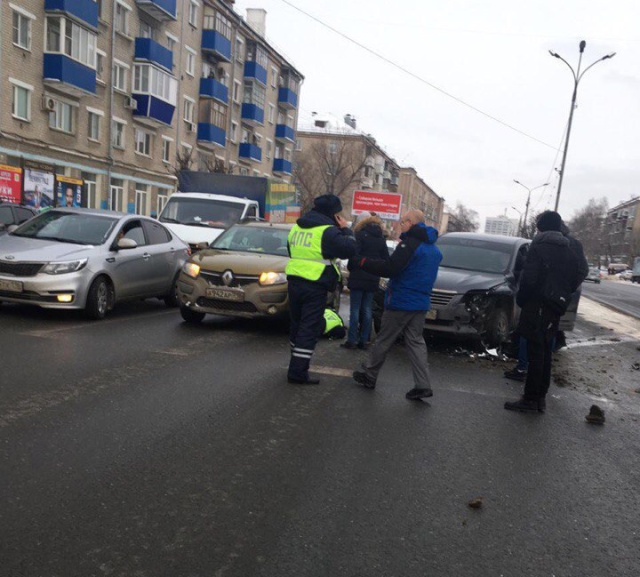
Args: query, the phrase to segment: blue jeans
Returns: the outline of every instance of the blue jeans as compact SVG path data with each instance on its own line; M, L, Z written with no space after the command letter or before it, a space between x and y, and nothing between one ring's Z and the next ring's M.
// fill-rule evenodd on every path
M353 343L364 344L368 342L370 338L372 321L372 308L373 298L375 293L372 291L350 290L350 321L347 341Z

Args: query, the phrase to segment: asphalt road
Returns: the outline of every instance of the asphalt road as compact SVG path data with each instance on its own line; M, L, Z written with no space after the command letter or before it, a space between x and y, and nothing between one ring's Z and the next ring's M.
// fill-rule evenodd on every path
M182 323L178 313L151 301L122 307L104 322L87 322L74 315L10 306L0 308L2 367L0 394L0 575L27 577L121 576L126 577L470 576L637 576L640 571L638 536L640 438L637 403L612 405L602 428L587 424L584 419L592 399L576 391L554 387L546 415L522 415L504 411L503 401L518 396L521 387L500 378L505 365L437 349L430 353L435 393L430 403L406 401L403 393L413 386L402 346L393 350L375 391L360 390L347 376L365 353L340 349L335 342L322 341L313 361L323 380L316 388L287 385L284 380L289 348L287 335L278 325L209 319L197 327ZM470 509L468 501L482 496L482 508Z
M599 284L588 282L583 283L582 288L583 293L593 300L611 306L616 309L627 314L640 319L640 285L625 281L602 280Z

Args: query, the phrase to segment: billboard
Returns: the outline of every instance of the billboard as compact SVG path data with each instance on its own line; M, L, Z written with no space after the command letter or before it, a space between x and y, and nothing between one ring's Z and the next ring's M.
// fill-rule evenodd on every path
M84 181L83 180L62 176L56 176L56 205L64 207L79 207L84 206L82 190Z
M380 218L392 220L399 220L402 204L402 195L396 193L369 191L355 191L353 195L352 211L352 215L356 216L366 212L375 212Z
M24 190L24 204L36 208L44 208L54 205L55 178L54 167L43 165L29 165L25 164L23 184Z
M265 209L265 217L268 221L276 223L294 223L300 215L300 208L296 201L296 187L288 183L278 183L270 182L267 197Z
M0 165L0 201L20 203L22 198L22 170L21 168L4 165Z

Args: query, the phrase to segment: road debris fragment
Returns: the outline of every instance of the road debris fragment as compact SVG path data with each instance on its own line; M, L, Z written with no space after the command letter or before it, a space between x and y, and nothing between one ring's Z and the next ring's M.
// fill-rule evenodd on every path
M587 421L592 424L604 424L605 418L604 412L601 408L594 404L590 408L589 414L585 417Z

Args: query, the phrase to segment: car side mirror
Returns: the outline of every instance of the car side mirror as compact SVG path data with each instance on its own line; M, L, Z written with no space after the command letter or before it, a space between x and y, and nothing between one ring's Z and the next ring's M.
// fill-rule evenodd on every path
M132 239L128 238L122 238L117 241L116 246L117 250L124 250L137 248L138 245L136 241Z
M7 225L3 223L0 223L0 232L6 231L7 229Z
M204 250L208 248L209 248L209 243L205 242L201 242L197 244L196 247L199 250Z

